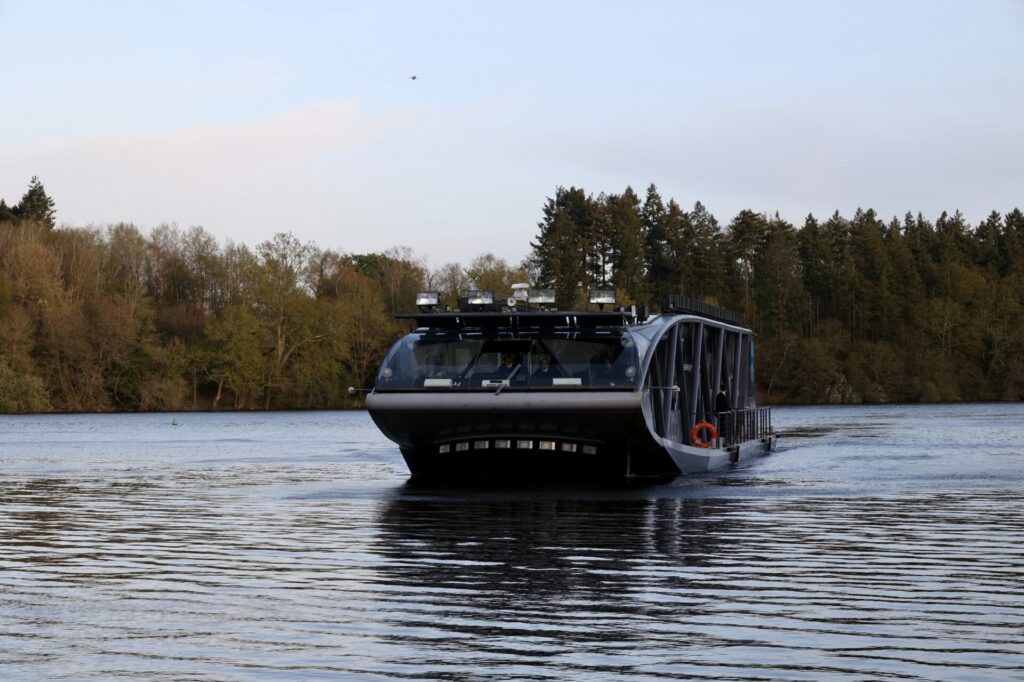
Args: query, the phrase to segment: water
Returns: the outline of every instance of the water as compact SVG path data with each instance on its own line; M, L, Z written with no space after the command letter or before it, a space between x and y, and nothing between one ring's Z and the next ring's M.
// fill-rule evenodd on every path
M1024 679L1024 404L775 409L774 425L784 433L778 452L738 469L664 484L518 488L410 485L400 456L363 413L112 415L0 417L0 677L7 679L438 679L993 680Z

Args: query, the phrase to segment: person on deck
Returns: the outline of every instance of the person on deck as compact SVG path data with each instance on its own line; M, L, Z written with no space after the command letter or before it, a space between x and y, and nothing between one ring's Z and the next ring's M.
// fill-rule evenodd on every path
M720 386L720 390L715 399L715 408L718 424L719 437L723 439L728 443L729 439L729 435L733 429L733 421L732 414L733 412L727 392L727 388L724 384Z
M720 390L716 397L715 406L715 411L720 415L724 413L730 413L733 411L727 394L727 388L725 385L721 385Z

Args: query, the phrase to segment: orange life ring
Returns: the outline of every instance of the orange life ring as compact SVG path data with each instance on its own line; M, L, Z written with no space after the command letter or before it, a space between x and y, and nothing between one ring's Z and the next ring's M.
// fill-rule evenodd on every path
M718 431L714 425L706 421L703 421L696 424L693 428L690 435L692 444L697 447L706 448L710 448L712 444L718 437ZM705 441L700 438L701 431L709 430L709 439Z

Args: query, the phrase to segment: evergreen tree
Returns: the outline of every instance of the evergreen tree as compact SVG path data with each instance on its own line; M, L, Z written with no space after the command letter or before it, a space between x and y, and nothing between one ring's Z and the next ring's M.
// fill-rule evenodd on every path
M582 283L583 287L606 289L612 286L611 281L613 270L613 254L616 248L615 243L616 238L611 214L608 209L608 196L602 192L591 202L593 219L592 228L593 242L591 246L592 254L589 260L589 265Z
M699 200L688 215L689 226L692 231L692 237L686 250L681 247L676 251L688 254L693 264L690 270L692 276L685 293L695 298L724 304L727 265L726 261L727 257L719 243L721 233L718 221Z
M675 200L670 200L667 205L664 217L664 228L668 253L665 263L667 271L664 276L664 295L672 295L687 294L692 278L695 265L693 256L694 230L689 216ZM664 302L659 299L654 302Z
M644 236L644 261L647 289L654 304L661 305L668 295L680 293L677 289L675 262L679 261L669 231L668 213L655 185L650 184L641 211L641 219Z
M852 272L854 279L851 285L850 306L851 304L852 331L855 338L874 340L887 333L888 316L886 310L889 303L889 274L884 241L884 226L878 219L873 208L866 211L858 209L849 224L850 234L850 253L853 267Z
M1002 231L1002 217L997 211L992 211L988 217L980 223L974 233L973 266L989 272L990 276L994 276L1000 273L1005 274L1007 270L1006 252L1001 246L1000 242Z
M939 279L935 264L939 258L934 229L931 223L920 212L915 218L909 211L904 218L904 232L914 265L917 270L925 289L925 294L930 297L934 295Z
M754 301L751 290L751 283L753 278L756 253L762 248L768 236L768 219L763 215L744 209L729 224L727 235L727 243L730 260L730 269L734 278L733 289L738 296L739 306L747 320L755 318Z
M1005 264L1004 275L1009 276L1016 275L1024 278L1024 213L1016 208L1005 215L1002 236L1003 253L1005 254Z
M793 225L783 220L777 214L766 224L764 236L753 256L752 286L755 297L755 307L760 313L755 323L759 332L776 337L784 332L800 333L803 327L803 312L806 307L806 293L803 282L803 274L798 252L796 231Z
M808 214L798 235L798 250L801 262L805 288L810 296L807 316L809 333L814 336L817 322L828 314L826 293L829 280L830 255L821 225L813 215Z
M0 197L0 223L11 222L17 218L17 215L13 209L8 206L4 200Z
M631 188L627 187L622 195L609 195L605 205L612 248L611 262L613 267L612 284L616 291L619 303L624 304L643 301L646 294L644 284L644 238L639 199Z
M766 342L759 351L759 362L767 384L765 389L768 396L776 386L784 392L792 391L803 382L804 372L801 362L800 344L807 301L797 243L797 236L794 226L776 216L768 222L764 237L753 256L752 280L751 284L757 318L747 320Z
M965 263L971 261L973 241L969 227L959 210L951 216L944 211L936 222L936 253L937 261L950 266L955 263Z
M597 240L595 231L593 202L582 189L558 187L554 198L548 198L542 210L544 219L537 224L540 232L535 242L531 242L532 252L528 260L530 272L534 273L536 287L555 288L557 305L567 308L574 308L581 296L581 290L602 266L594 246Z
M54 200L47 195L43 186L37 176L33 176L28 189L17 206L13 210L17 217L23 220L37 223L51 230L55 227L55 217Z

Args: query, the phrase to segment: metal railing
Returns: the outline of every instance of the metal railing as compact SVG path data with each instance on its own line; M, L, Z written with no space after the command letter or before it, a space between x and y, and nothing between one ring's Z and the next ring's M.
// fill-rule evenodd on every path
M729 413L707 414L703 416L703 420L716 426L718 433L718 447L729 447L742 442L764 438L772 434L771 414L770 407L738 410Z
M740 326L744 325L742 317L739 313L704 302L698 299L676 295L669 295L664 302L663 307L664 312L689 313L712 318Z

